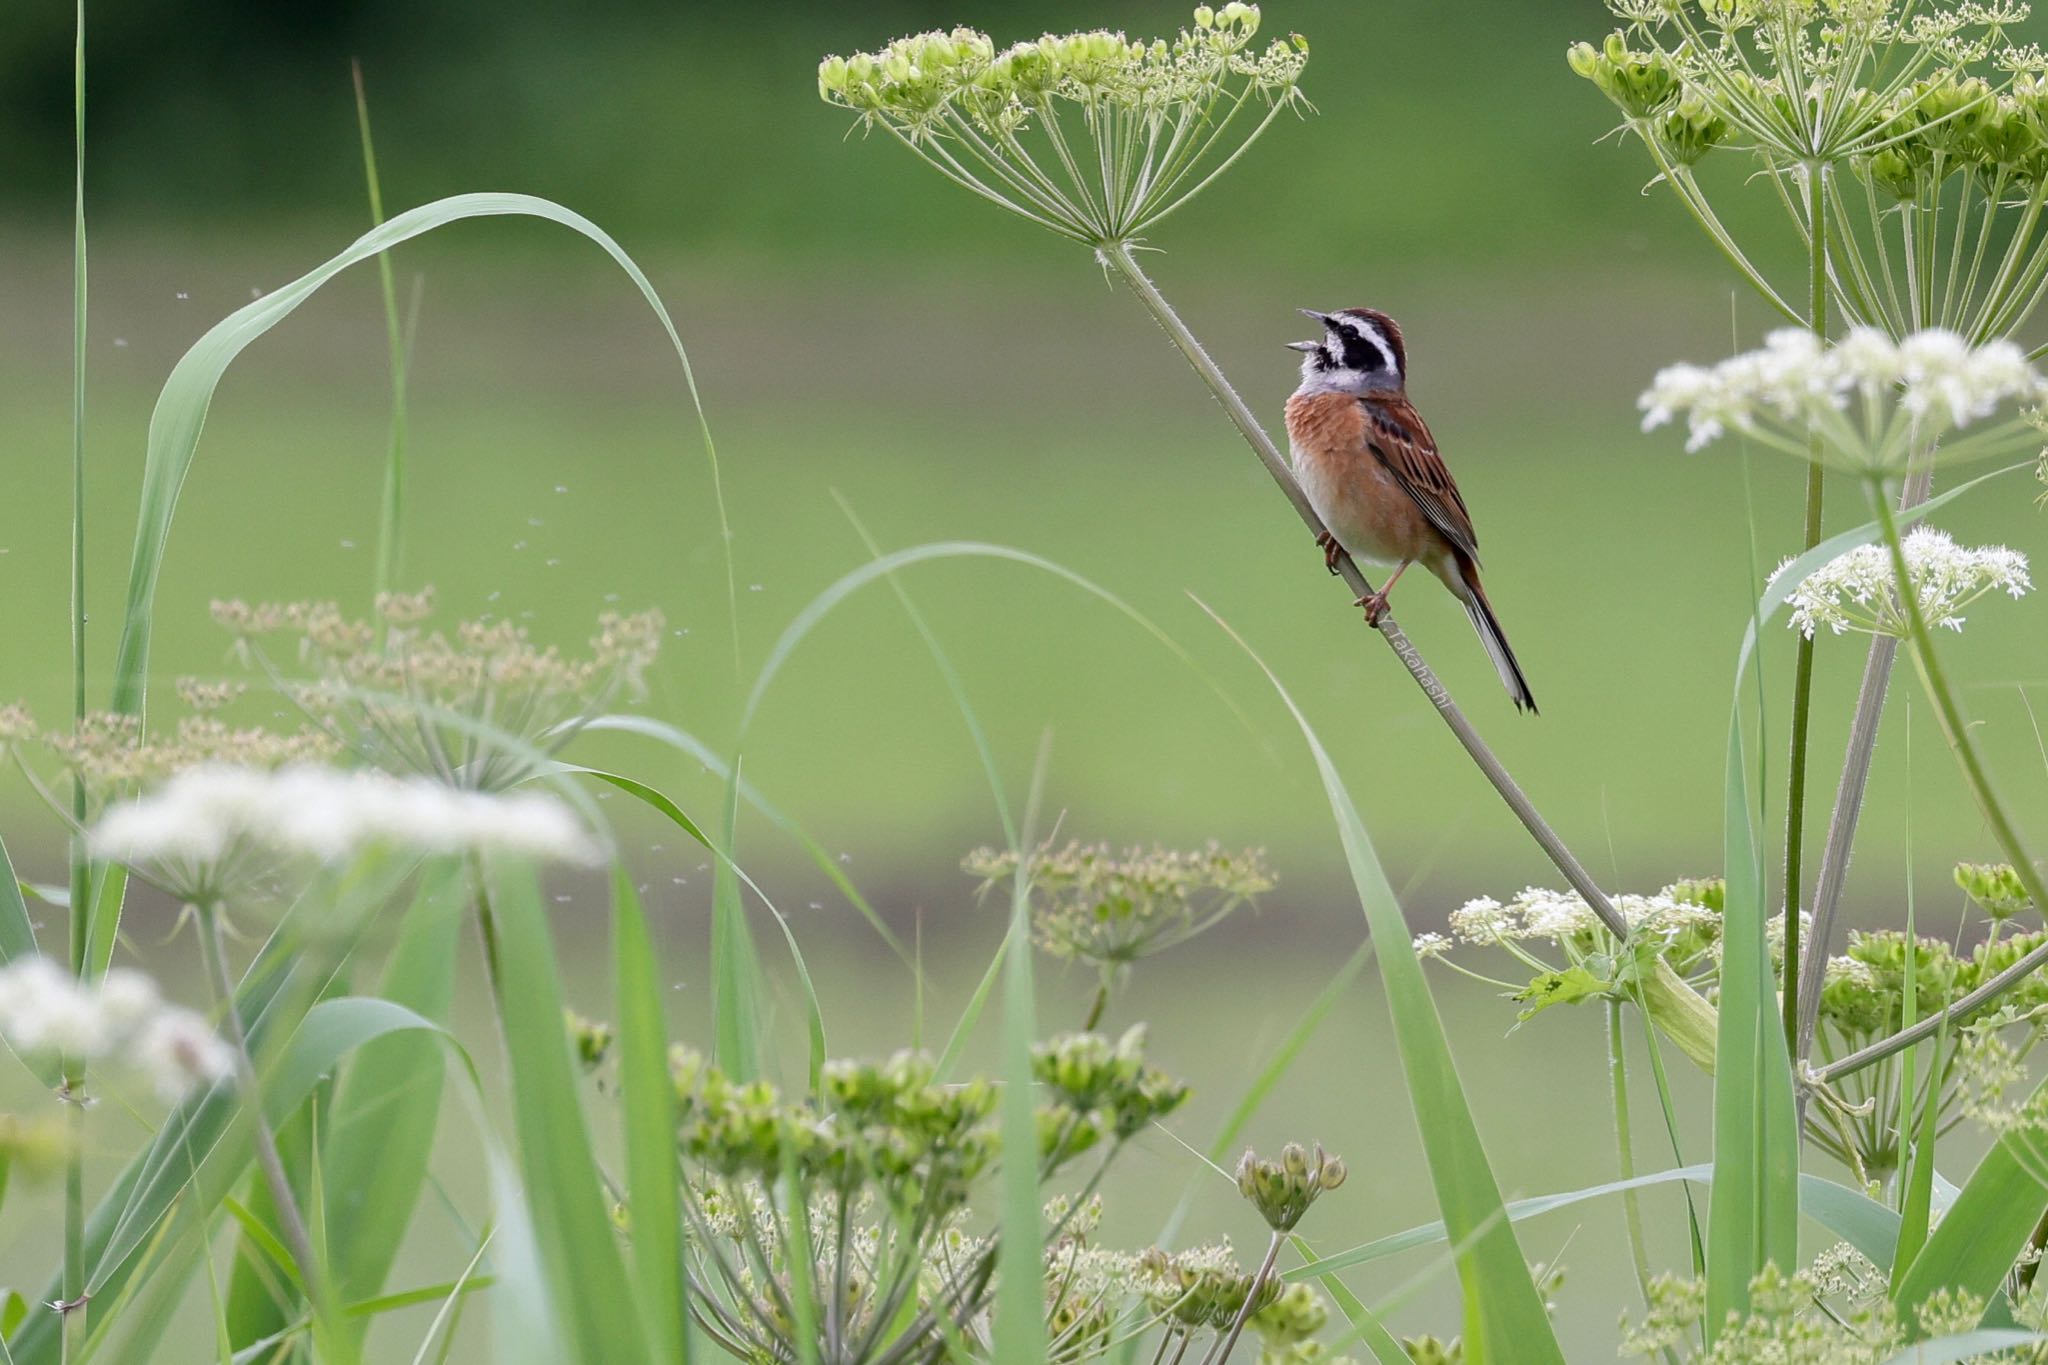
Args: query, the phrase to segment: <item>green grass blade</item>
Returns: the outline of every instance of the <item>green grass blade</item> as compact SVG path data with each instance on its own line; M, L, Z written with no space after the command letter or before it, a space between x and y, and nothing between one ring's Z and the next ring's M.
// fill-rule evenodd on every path
M915 966L915 959L826 849L793 820L765 799L750 783L740 780L737 787L744 802L801 845L819 871L853 904L879 936L907 965ZM730 763L689 732L650 717L631 715L608 715L595 718L582 728L592 731L609 730L640 735L667 744L703 764L723 780L734 780ZM617 776L585 770L622 786ZM715 846L699 832L694 836L715 850Z
M488 870L499 929L499 967L504 998L518 1004L501 1015L512 1082L512 1106L526 1191L550 1299L575 1347L567 1358L590 1365L628 1365L647 1356L638 1330L639 1310L607 1212L605 1191L581 1107L564 1019L564 1006L548 925L532 868L521 864L493 864Z
M1463 1248L1456 1260L1465 1303L1465 1359L1478 1365L1488 1360L1528 1365L1564 1361L1547 1313L1502 1202L1501 1196L1452 1061L1440 1020L1407 924L1347 789L1315 732L1278 677L1214 611L1209 612L1260 667L1294 719L1315 760L1374 943L1404 1071L1441 1211L1453 1240Z
M1957 1288L1991 1299L2048 1207L2048 1153L2034 1135L2019 1130L2003 1134L1978 1165L1902 1275L1895 1276L1891 1299L1910 1326L1918 1305L1938 1288ZM2048 1081L2034 1091L2036 1098L2048 1092Z
M381 501L374 588L379 593L396 586L403 559L403 522L407 419L407 360L404 334L397 302L394 272L389 253L377 254L380 293L386 325L390 383L390 430ZM356 60L351 67L360 145L372 226L380 226L386 221L361 63Z
M649 1354L657 1361L689 1361L683 1294L684 1268L679 1195L674 1087L667 1066L668 1035L660 965L637 893L623 865L614 868L612 891L615 993L633 1271Z
M1049 559L1013 547L977 542L951 541L924 544L885 554L852 571L831 584L794 617L778 639L758 675L743 712L742 731L750 723L770 685L797 646L836 607L864 586L891 578L898 570L917 563L954 558L987 558L1021 564L1048 573L1106 603L1151 635L1206 682L1247 729L1251 728L1241 709L1171 636L1116 595L1083 576Z
M1918 1344L1889 1357L1883 1365L1948 1365L1999 1357L1998 1353L2048 1342L2048 1336L2017 1330L1980 1330Z
M488 1287L490 1278L476 1276L476 1271L491 1240L491 1234L486 1232L473 1255L456 1281L441 1296L441 1304L412 1360L412 1365L425 1365L429 1348L445 1326L452 1340L454 1317L465 1295L478 1289ZM685 1357L678 1355L672 1359L687 1361Z
M1883 1268L1889 1266L1900 1223L1897 1212L1855 1190L1812 1174L1801 1174L1802 1211ZM1709 1186L1714 1178L1712 1165L1700 1164L1651 1173L1562 1193L1515 1200L1504 1205L1507 1219L1516 1222L1611 1195L1679 1182ZM1393 1234L1310 1261L1283 1274L1288 1281L1309 1279L1450 1240L1444 1222L1438 1221Z
M337 1297L345 1302L368 1298L382 1289L426 1179L443 1096L443 1039L403 1030L362 1045L343 1074L332 1111L324 1162L331 1273ZM451 1008L467 883L462 863L449 859L429 871L406 915L378 989L382 998L410 1009L427 1022L445 1024Z
M718 859L722 871L728 871L759 897L776 922L788 948L803 992L810 1048L809 1085L814 1093L819 1087L827 1053L822 1010L812 976L788 920L755 880L723 850L704 835L700 827L670 798L648 784L623 775L575 765L559 765L562 771L575 772L601 780L636 797L674 822Z
M510 1161L490 1143L486 1148L493 1203L498 1215L493 1258L498 1284L490 1296L493 1360L508 1365L557 1365L573 1359L560 1320L562 1314L543 1264L541 1245L527 1210L528 1201Z
M998 1261L993 1330L993 1365L1044 1365L1047 1355L1044 1291L1042 1212L1038 1165L1038 1136L1031 1053L1036 1034L1034 973L1030 937L1030 860L1022 854L1034 845L1050 746L1049 732L1040 745L1018 846L1018 866L1012 883L1010 916L1003 977L1002 1094L1000 1102L1001 1153Z
M19 881L5 847L4 842L0 842L0 965L38 953L33 926Z
M1906 1176L1905 1195L1901 1210L1901 1225L1892 1273L1892 1288L1897 1291L1905 1269L1912 1264L1927 1241L1931 1221L1936 1152L1937 1122L1941 1087L1938 1076L1930 1076L1925 1099L1921 1105ZM1939 1057L1946 1040L1946 1026L1937 1033L1933 1055ZM1910 1086L1904 1091L1906 1107L1910 1110L1912 1092Z
M1336 1304L1350 1326L1354 1336L1369 1349L1378 1365L1412 1365L1412 1359L1377 1316L1333 1274L1320 1277L1321 1286ZM1309 1249L1305 1241L1296 1235L1290 1239L1298 1254L1309 1257Z
M736 757L728 787L722 839L728 856L716 861L711 948L715 1050L715 1062L736 1079L749 1082L760 1075L761 1002L766 992L759 956L744 914L740 875L731 855L736 849L740 764Z
M112 705L116 710L140 714L145 701L155 595L176 504L195 455L207 413L218 384L235 358L343 270L439 227L477 217L516 215L543 219L570 228L599 246L625 271L658 318L679 359L706 444L720 520L737 654L737 613L731 547L716 460L688 356L668 312L644 272L612 237L580 214L540 197L508 193L471 193L442 199L396 215L315 269L229 315L195 342L173 368L153 410L146 446L141 501L116 664Z
M1731 714L1726 773L1723 954L1714 1081L1714 1194L1708 1211L1706 1319L1710 1337L1729 1314L1748 1311L1750 1282L1767 1262L1789 1271L1797 1265L1797 1214L1798 1140L1789 1056L1779 1017L1765 934L1766 911L1762 862L1755 842L1740 713Z

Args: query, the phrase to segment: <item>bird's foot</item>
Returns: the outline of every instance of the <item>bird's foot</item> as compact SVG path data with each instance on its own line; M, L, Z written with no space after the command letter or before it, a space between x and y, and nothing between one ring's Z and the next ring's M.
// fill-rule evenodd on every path
M1324 552L1326 568L1333 577L1339 573L1338 559L1344 552L1343 547L1329 531L1325 530L1316 536L1316 543Z
M1363 608L1365 620L1369 627L1377 628L1388 613L1389 608L1388 593L1383 588L1381 591L1369 594L1356 600L1354 605Z

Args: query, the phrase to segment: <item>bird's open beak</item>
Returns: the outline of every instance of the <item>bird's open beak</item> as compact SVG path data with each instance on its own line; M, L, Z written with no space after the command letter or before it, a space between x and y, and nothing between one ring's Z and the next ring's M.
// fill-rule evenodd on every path
M1303 352L1310 352L1319 349L1323 343L1311 340L1286 343L1287 348Z
M1304 315L1313 319L1328 329L1331 324L1330 315L1313 309L1303 308L1298 310Z

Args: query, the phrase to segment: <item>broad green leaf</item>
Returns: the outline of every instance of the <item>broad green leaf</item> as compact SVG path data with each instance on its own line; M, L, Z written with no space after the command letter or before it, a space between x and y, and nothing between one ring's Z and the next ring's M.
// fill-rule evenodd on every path
M645 1337L653 1360L688 1361L684 1273L674 1087L667 1065L668 1035L659 962L630 874L621 866L614 868L612 894L614 974L632 1259Z
M330 1274L338 1297L345 1303L368 1298L382 1289L424 1186L443 1096L444 1041L413 1029L373 1040L359 1048L341 1076L323 1144ZM449 859L428 870L406 914L379 986L378 995L438 1024L445 1024L451 1005L468 884L461 863Z
M549 928L531 867L504 862L489 868L492 903L498 929L499 1010L512 1082L512 1107L534 1236L554 1307L574 1348L567 1359L590 1365L626 1365L648 1358L639 1331L639 1309L607 1211L607 1198L582 1110L564 1017L564 1005Z
M1528 986L1514 994L1513 999L1527 1006L1516 1014L1518 1022L1527 1022L1549 1007L1575 1003L1602 994L1608 985L1583 966L1575 965L1561 971L1546 972L1533 978Z
M1441 1022L1406 921L1346 787L1315 732L1279 678L1219 617L1215 618L1265 673L1297 724L1315 760L1375 946L1400 1055L1439 1206L1458 1251L1456 1263L1464 1295L1466 1361L1479 1365L1489 1361L1529 1365L1564 1361L1549 1318L1504 1206L1446 1042Z
M1800 1181L1802 1211L1882 1268L1890 1267L1899 1224L1898 1215L1889 1208L1845 1186L1811 1174L1802 1174ZM1610 1195L1677 1182L1712 1185L1713 1166L1702 1164L1656 1172L1563 1193L1516 1200L1504 1206L1508 1220L1515 1222ZM1285 1280L1304 1280L1389 1257L1405 1251L1449 1241L1445 1224L1440 1221L1398 1232L1315 1260L1285 1273Z

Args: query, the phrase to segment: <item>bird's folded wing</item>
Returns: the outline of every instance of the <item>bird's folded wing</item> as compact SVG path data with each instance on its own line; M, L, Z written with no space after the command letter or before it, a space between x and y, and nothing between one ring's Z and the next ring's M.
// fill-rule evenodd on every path
M1476 530L1455 483L1421 417L1404 398L1378 396L1359 400L1366 418L1366 442L1435 527L1459 550L1478 563Z

